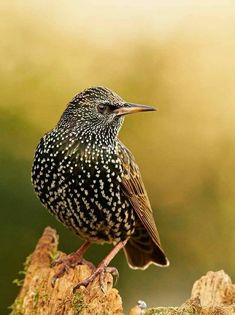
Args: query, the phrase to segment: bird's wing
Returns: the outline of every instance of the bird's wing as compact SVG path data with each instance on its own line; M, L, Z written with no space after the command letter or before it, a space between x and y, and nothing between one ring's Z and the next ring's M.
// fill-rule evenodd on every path
M121 152L120 157L123 168L124 174L121 185L122 185L123 191L126 196L133 207L138 217L145 228L149 234L154 243L161 248L159 235L156 226L154 219L153 214L148 196L143 183L139 169L131 152L121 143L120 144L121 148Z

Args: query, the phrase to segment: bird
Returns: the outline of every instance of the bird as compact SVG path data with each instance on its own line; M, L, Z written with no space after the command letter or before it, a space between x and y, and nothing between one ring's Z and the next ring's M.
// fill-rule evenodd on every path
M119 251L123 249L129 266L134 269L145 269L152 264L159 266L168 266L169 262L161 246L159 235L148 196L141 175L139 168L132 153L119 139L118 135L126 115L134 113L149 111L156 111L155 107L126 102L117 94L108 88L100 86L88 88L77 94L69 103L55 127L44 135L37 146L32 167L32 181L36 194L43 205L65 226L85 241L78 250L63 259L57 259L53 265L60 265L60 270L53 276L52 285L70 268L82 263L88 263L84 258L85 253L93 243L101 244L108 243L113 245L112 249L96 268L91 263L92 272L90 276L79 283L74 289L75 290L82 286L86 286L98 277L102 288L105 272L118 273L117 269L109 266L110 262Z

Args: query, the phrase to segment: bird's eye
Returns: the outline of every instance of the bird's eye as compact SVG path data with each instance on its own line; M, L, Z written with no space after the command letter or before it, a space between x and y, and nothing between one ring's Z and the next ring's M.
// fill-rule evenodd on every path
M104 113L105 109L106 109L106 105L104 104L99 104L97 108L99 113Z

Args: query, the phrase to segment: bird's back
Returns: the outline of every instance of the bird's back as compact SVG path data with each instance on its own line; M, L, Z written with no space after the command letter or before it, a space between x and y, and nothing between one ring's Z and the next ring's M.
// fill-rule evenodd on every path
M130 267L137 269L146 269L151 263L161 266L168 266L169 262L165 255L163 250L162 250L158 231L155 223L152 209L150 203L141 175L139 168L132 153L120 142L119 143L121 155L120 156L123 167L123 176L121 184L121 190L122 190L135 213L136 217L135 225L135 229L124 250Z

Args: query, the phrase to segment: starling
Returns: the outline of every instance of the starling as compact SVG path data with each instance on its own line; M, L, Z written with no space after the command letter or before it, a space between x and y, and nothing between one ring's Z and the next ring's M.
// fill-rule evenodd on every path
M91 87L76 95L69 103L56 126L43 137L37 147L32 168L32 180L35 191L41 202L58 220L86 242L76 252L71 254L65 259L58 260L55 264L61 265L59 272L54 276L53 281L62 276L67 269L84 261L83 256L85 252L92 243L113 243L114 247L87 279L78 284L77 288L82 285L86 286L98 275L102 286L103 275L106 270L112 271L116 270L108 268L108 264L120 249L124 249L125 256L130 267L136 269L145 269L151 264L166 267L169 263L161 247L159 236L154 220L152 209L143 183L139 169L132 154L121 142L118 138L118 133L124 120L124 116L128 114L145 111L155 111L154 107L124 102L122 98L108 88L102 87Z

